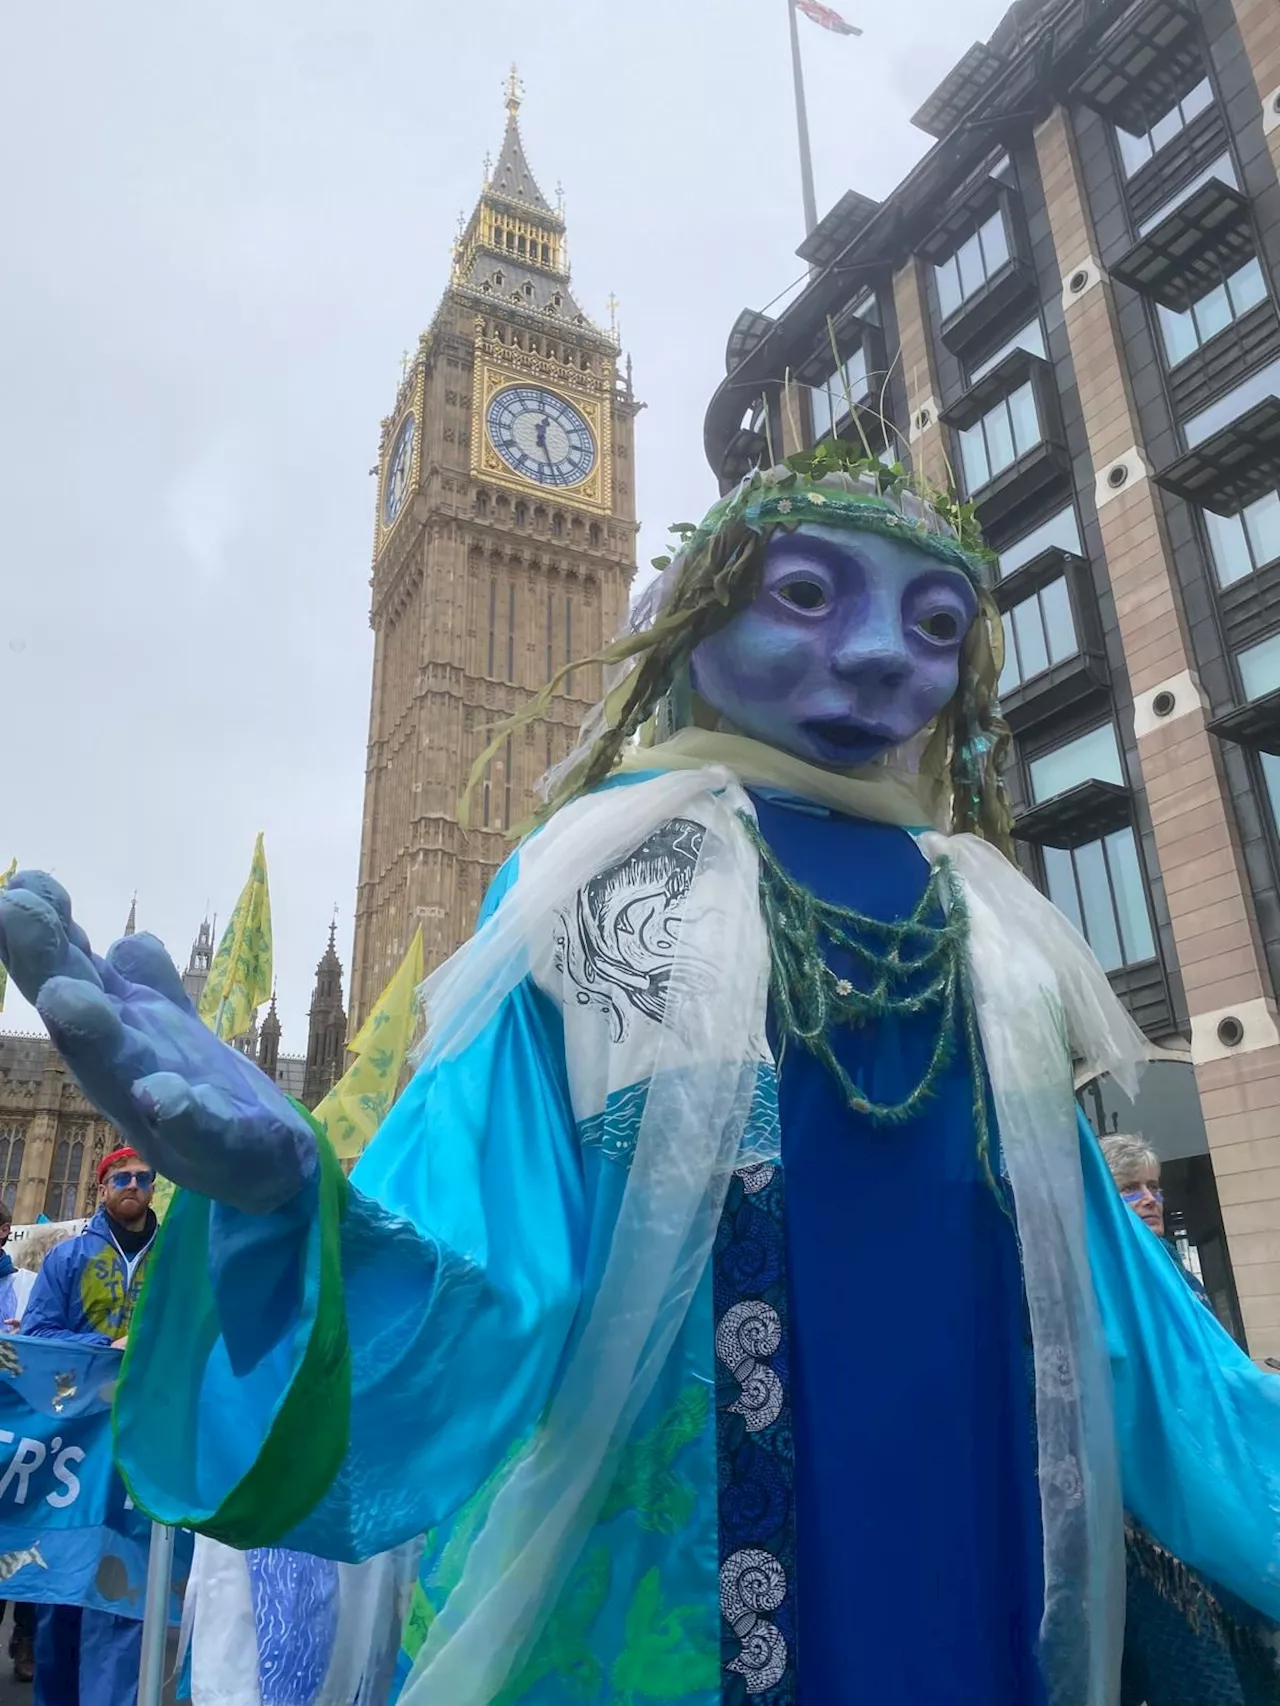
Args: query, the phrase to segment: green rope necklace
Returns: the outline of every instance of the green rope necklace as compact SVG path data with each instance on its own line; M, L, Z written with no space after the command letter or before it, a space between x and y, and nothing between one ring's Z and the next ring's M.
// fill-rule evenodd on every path
M911 916L887 923L819 899L782 869L749 813L739 816L760 861L759 891L771 954L771 996L784 1050L791 1041L808 1049L834 1077L849 1109L880 1126L908 1122L935 1093L940 1079L954 1058L958 1035L963 1035L973 1088L973 1111L979 1159L988 1183L997 1190L990 1163L990 1135L982 1054L967 972L968 909L949 859L939 859ZM915 1086L899 1103L875 1103L854 1081L835 1054L830 1038L837 1026L857 1027L890 1017L908 1017L928 1012L937 1014L937 1035L929 1061ZM825 957L832 948L851 956L860 979L836 977ZM945 921L940 925L929 921L940 907Z

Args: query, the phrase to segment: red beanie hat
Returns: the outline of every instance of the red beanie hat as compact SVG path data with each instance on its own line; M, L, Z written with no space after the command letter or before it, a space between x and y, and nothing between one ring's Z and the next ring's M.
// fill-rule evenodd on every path
M105 1156L98 1166L97 1175L97 1181L100 1186L108 1173L116 1167L120 1162L128 1160L140 1161L142 1158L134 1147L126 1146L115 1150Z

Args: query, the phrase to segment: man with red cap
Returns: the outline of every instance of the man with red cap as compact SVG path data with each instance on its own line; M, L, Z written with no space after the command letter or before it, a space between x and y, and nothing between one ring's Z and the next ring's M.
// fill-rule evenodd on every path
M132 1147L121 1147L106 1155L98 1167L99 1208L81 1234L58 1245L47 1256L33 1288L21 1323L24 1335L74 1338L97 1346L124 1346L156 1233L156 1218L151 1206L156 1176ZM33 1706L132 1706L136 1700L142 1627L138 1620L77 1606L43 1605L37 1608Z

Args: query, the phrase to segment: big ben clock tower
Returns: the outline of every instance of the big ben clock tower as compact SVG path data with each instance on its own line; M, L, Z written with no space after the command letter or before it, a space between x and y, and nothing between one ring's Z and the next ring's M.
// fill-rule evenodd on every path
M596 651L621 623L635 566L633 426L638 406L618 371L619 346L588 319L572 296L562 214L544 198L527 164L518 125L519 87L513 72L507 91L507 126L500 155L456 247L450 284L406 371L381 436L371 611L375 650L351 993L352 1032L379 996L421 924L429 970L471 933L487 885L509 850L508 831L529 817L540 775L567 753L601 686L596 668L573 671L544 720L518 732L494 759L473 799L468 829L460 827L457 810L472 766L498 723L526 703L563 664Z

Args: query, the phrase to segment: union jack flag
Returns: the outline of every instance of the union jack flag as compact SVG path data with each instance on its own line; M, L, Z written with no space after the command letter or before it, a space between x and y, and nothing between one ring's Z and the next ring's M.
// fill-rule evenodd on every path
M825 29L841 35L857 36L862 34L861 29L849 23L833 9L821 3L821 0L793 0L793 3L800 12Z

